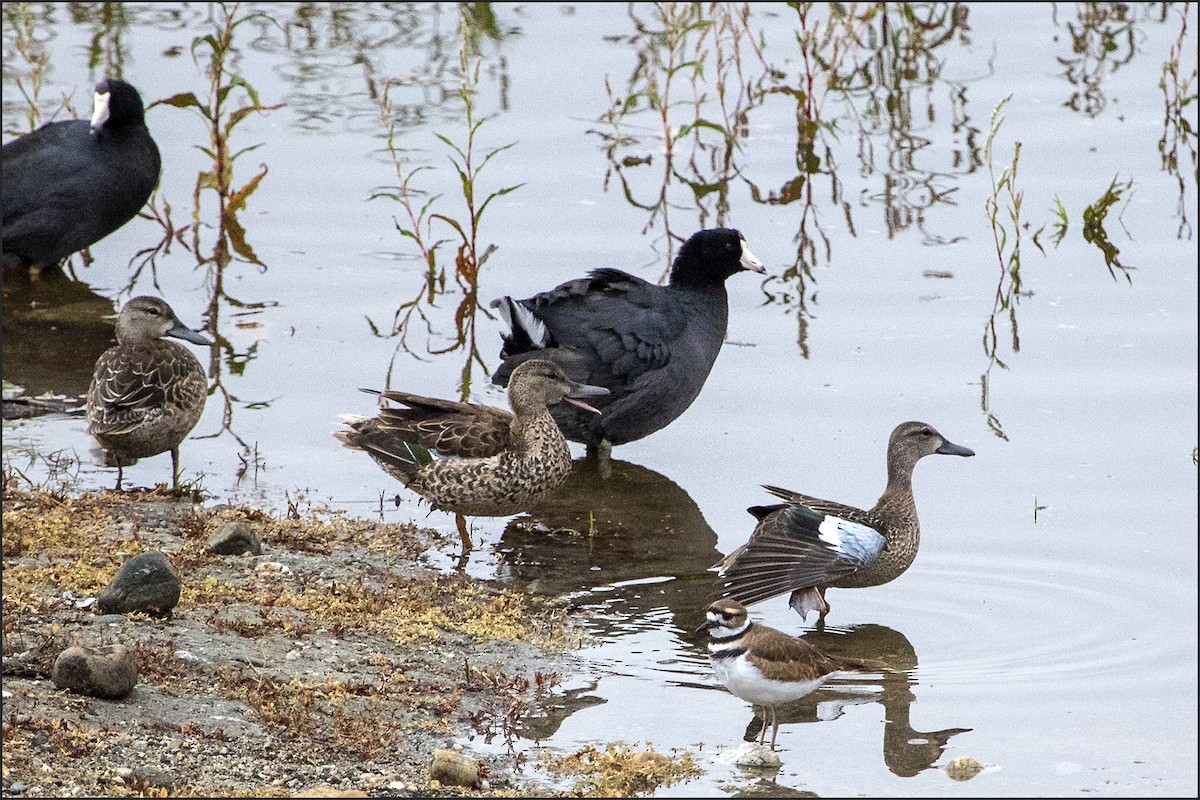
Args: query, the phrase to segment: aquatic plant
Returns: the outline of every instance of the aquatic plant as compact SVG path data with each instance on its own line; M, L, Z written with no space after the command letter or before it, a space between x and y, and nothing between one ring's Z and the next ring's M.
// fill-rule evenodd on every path
M400 351L420 357L408 340L415 322L420 321L426 334L425 354L435 356L462 349L467 353L460 375L459 389L461 400L469 399L473 367L478 366L485 374L489 371L476 342L476 321L480 312L490 317L490 313L480 308L477 291L480 271L498 247L494 243L482 244L480 230L485 211L493 201L520 188L523 184L506 186L486 192L480 188L480 175L493 158L515 146L516 142L484 148L478 141L481 128L491 118L477 116L476 99L482 59L474 55L479 35L476 31L481 16L466 5L460 7L459 87L458 96L462 104L465 138L460 143L439 132L434 135L447 151L447 157L457 177L462 203L461 216L434 210L443 194L428 195L418 190L412 181L418 174L434 168L428 164L411 168L399 145L399 131L390 97L395 81L384 81L379 97L380 117L387 130L387 146L398 183L375 191L370 199L386 198L399 203L405 217L394 221L395 230L413 243L425 267L424 282L412 298L399 305L387 330L367 318L373 332L378 336L399 337L386 377L390 387L396 356ZM439 295L447 293L447 270L439 261L439 253L444 246L454 247L453 276L461 298L453 316L454 336L447 345L433 345L429 341L436 333L430 311ZM484 15L484 21L494 30L494 19Z
M1062 105L1091 117L1098 116L1105 108L1108 102L1102 86L1108 76L1130 62L1136 53L1135 29L1130 7L1123 3L1086 2L1075 4L1076 19L1065 22L1071 46L1071 55L1055 57L1063 69L1063 77L1074 87L1071 96ZM1052 12L1053 21L1057 24L1057 7Z
M1120 270L1131 284L1130 267L1121 263L1118 257L1119 250L1110 240L1104 225L1109 208L1120 200L1122 194L1132 188L1132 180L1121 184L1115 176L1109 187L1095 202L1083 210L1083 236L1086 241L1097 246L1104 255L1105 263L1111 276L1116 279L1115 268Z
M1193 227L1187 217L1188 186L1180 167L1181 150L1189 162L1193 193L1197 179L1197 131L1188 113L1195 117L1197 104L1197 68L1194 61L1189 73L1181 64L1188 32L1188 14L1186 5L1180 12L1180 29L1176 40L1171 46L1168 57L1163 63L1159 86L1163 93L1164 105L1163 129L1158 145L1163 170L1175 178L1180 192L1176 212L1180 220L1177 237L1191 240Z
M1003 122L1003 109L1013 96L1008 94L993 110L984 149L984 157L991 181L992 191L984 203L993 234L993 241L1000 268L993 306L984 330L983 347L988 359L987 367L981 377L981 405L989 427L996 436L1008 441L998 417L990 410L989 382L994 365L1006 370L1008 366L998 357L999 339L996 318L1006 311L1010 327L1012 352L1019 353L1020 345L1016 313L1016 306L1020 298L1021 276L1021 211L1023 193L1015 188L1018 171L1021 142L1015 142L1011 162L997 177L992 158L994 144ZM1007 217L1007 225L1001 215L1002 209Z
M52 120L59 111L68 111L73 118L79 116L70 105L69 97L63 96L57 108L47 116L43 111L41 94L49 61L49 53L38 36L37 20L33 5L29 3L20 2L3 4L6 52L10 44L12 51L26 64L23 70L10 65L7 51L5 61L5 76L10 78L25 101L24 116L27 125L25 129L6 129L5 133L15 137L35 130L45 122Z
M202 97L189 90L150 104L195 111L204 121L209 142L194 146L209 159L210 167L198 171L192 194L191 223L177 229L170 221L170 206L165 201L162 215L153 204L151 214L163 224L164 235L159 244L138 253L141 263L132 274L125 291L131 291L144 266L156 271L156 257L176 241L194 254L198 267L205 267L209 281L207 327L216 340L209 369L211 394L219 394L223 400L222 423L219 431L195 438L213 438L227 431L240 445L241 476L246 473L245 464L252 462L260 467L255 446L233 430L233 409L242 400L230 393L223 380L222 359L229 374L240 375L257 354L257 342L240 352L220 329L221 311L226 304L242 315L272 306L273 301L243 301L229 295L225 288L226 271L235 261L254 265L261 272L267 269L250 244L238 216L268 173L267 164L261 163L257 172L238 186L234 168L238 159L262 146L262 142L236 149L233 143L234 130L249 117L281 108L284 104L264 105L254 85L230 66L236 54L235 35L243 25L253 22L270 23L270 17L260 10L241 15L240 4L217 3L213 31L196 36L191 43L192 59L203 68L209 91ZM202 231L216 231L210 253L203 253ZM215 221L205 223L207 198L216 199ZM262 405L265 401L251 401L246 407ZM253 325L243 321L241 327Z
M608 743L602 751L589 745L571 754L548 761L548 766L552 771L566 775L576 775L573 792L580 796L599 797L630 797L652 793L659 789L703 774L692 754L686 751L670 757L657 752L648 742L646 750L635 750L625 742Z

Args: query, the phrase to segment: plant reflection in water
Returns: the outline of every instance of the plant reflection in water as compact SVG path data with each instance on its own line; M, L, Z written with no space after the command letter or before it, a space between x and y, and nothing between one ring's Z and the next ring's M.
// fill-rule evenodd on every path
M240 352L221 328L223 311L228 307L235 327L245 329L255 325L245 319L277 304L273 301L243 301L228 294L225 287L226 271L235 263L252 265L264 273L267 269L249 242L239 214L267 174L268 166L262 162L257 173L238 186L233 175L236 159L260 147L261 143L234 150L232 135L235 127L249 116L282 108L282 104L263 106L254 85L228 66L234 51L234 36L240 26L264 19L262 11L239 16L239 5L217 4L213 31L194 38L191 51L199 64L205 55L204 69L209 85L203 100L190 91L152 103L196 112L203 118L210 140L197 148L211 159L211 168L198 171L193 192L191 222L177 229L171 221L170 207L164 199L162 212L152 202L150 216L161 223L164 234L159 244L141 251L132 259L141 263L134 269L123 293L131 293L144 268L149 267L157 287L156 257L168 251L173 241L194 254L198 267L206 268L208 288L207 328L216 341L209 364L210 394L219 393L223 400L221 430L194 438L213 438L228 432L241 447L239 481L252 466L258 470L257 444L248 441L233 428L234 406L249 408L268 406L270 401L246 401L230 393L223 374L240 375L257 354L257 341ZM205 231L215 231L215 239L206 255ZM205 208L205 199L216 195L215 214Z
M940 3L918 9L910 4L857 4L824 8L792 3L797 18L793 51L765 53L762 32L752 30L750 8L744 4L655 4L648 21L629 11L637 33L608 40L635 49L637 65L619 95L606 78L610 102L599 120L609 163L605 186L615 177L628 203L649 212L645 230L662 223L668 262L675 239L671 211L689 209L697 215L685 228L727 224L738 180L744 184L751 202L771 206L796 205L793 263L762 285L767 301L796 309L800 353L808 358L809 304L815 300L813 267L834 258L821 207L826 202L855 236L854 203L847 197L833 153L838 131L857 130L860 174L880 183L862 196L883 206L883 221L892 237L914 226L929 244L950 244L961 238L932 232L925 213L934 206L951 204L957 176L975 171L982 163L966 107L966 85L952 85L950 124L961 145L942 171L919 167L916 154L932 142L913 133L914 128L935 120L935 104L927 99L923 117L914 112L916 91L923 88L927 95L942 78L937 48L957 40L968 43L965 6ZM778 144L778 133L750 137L755 113L781 102L795 104L794 175L768 184L754 175L755 152ZM876 140L885 136L886 155L876 157ZM657 156L663 161L661 170L646 170ZM832 93L837 102L832 114L826 103Z
M429 196L414 185L413 179L431 165L411 166L399 143L401 119L392 100L392 90L404 85L400 80L370 78L386 134L387 149L398 183L376 190L371 199L388 199L400 204L403 218L395 221L396 230L414 245L425 268L424 280L413 297L399 306L387 328L368 320L376 336L397 337L397 343L384 384L390 388L397 357L401 352L419 358L425 355L436 356L460 350L466 353L458 388L461 401L469 398L475 368L490 374L477 344L477 319L481 312L490 318L490 313L479 306L478 275L498 246L480 241L480 228L485 210L492 201L518 189L522 183L500 188L483 195L478 176L491 159L514 146L515 142L482 150L476 138L488 117L478 118L475 103L482 62L477 53L481 36L501 37L493 14L482 13L471 4L459 5L459 85L457 93L467 134L461 145L445 135L437 134L458 177L463 205L461 217L438 211L440 195ZM432 314L439 296L451 292L446 267L438 261L444 246L453 249L453 288L462 295L453 315L453 337L441 345L433 342L440 335ZM425 337L424 353L415 350L409 338L418 321Z

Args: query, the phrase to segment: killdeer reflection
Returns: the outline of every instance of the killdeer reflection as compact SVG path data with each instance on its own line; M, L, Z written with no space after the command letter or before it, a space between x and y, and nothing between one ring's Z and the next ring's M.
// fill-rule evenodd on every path
M770 749L774 750L779 723L775 711L776 705L802 698L815 690L829 678L841 671L876 671L879 666L863 661L829 655L804 641L767 626L750 622L745 606L728 598L713 602L708 608L706 622L699 628L709 630L708 652L716 675L729 691L739 698L764 708L763 725L759 739L760 746L764 743L768 720L772 728Z

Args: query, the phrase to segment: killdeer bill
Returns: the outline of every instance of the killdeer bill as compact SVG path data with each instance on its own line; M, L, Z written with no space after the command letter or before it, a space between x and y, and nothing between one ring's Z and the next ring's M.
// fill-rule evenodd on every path
M771 627L750 621L746 608L739 602L726 598L714 602L708 608L705 622L699 628L709 632L708 652L717 677L732 694L765 710L758 745L764 744L768 721L772 729L770 749L774 751L779 724L774 706L802 698L815 690L829 678L841 671L875 671L881 666L858 660L829 655L801 639L793 637Z

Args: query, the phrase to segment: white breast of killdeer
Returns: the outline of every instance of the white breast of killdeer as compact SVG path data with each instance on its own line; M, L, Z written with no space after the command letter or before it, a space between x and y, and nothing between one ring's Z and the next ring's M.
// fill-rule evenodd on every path
M732 619L727 619L718 611L709 610L710 623L717 616L716 624L711 627L708 648L715 674L730 692L752 704L770 706L802 698L822 685L831 673L821 671L818 665L821 656L809 645L772 628L750 622L744 609Z

